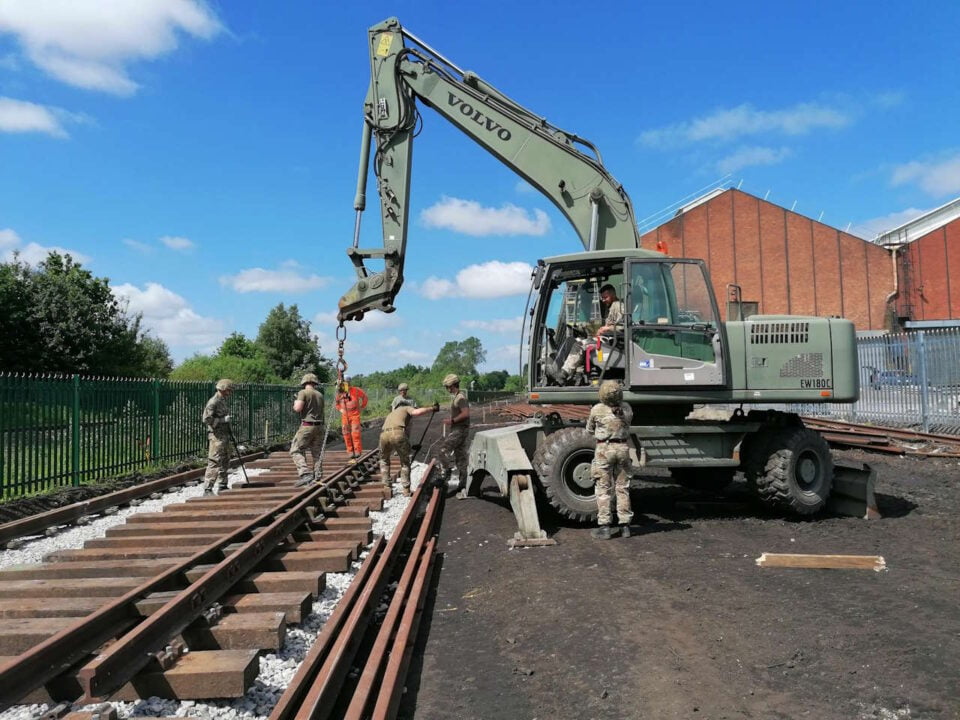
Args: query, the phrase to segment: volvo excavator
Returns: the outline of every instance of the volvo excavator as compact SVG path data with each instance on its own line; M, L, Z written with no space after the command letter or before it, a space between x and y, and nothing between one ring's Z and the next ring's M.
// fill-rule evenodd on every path
M348 321L359 321L370 311L392 312L403 282L408 230L412 150L422 107L429 107L517 173L552 202L574 227L585 251L539 259L534 270L522 337L528 402L545 406L542 416L528 422L476 433L470 445L468 477L459 479L464 495L479 495L481 483L491 476L509 499L519 524L516 544L548 543L537 516L538 495L563 517L583 521L596 518L597 509L590 467L595 445L581 421L571 421L550 410L551 403L594 405L601 380L618 380L634 412L631 440L640 465L669 468L676 483L703 489L725 487L739 470L762 501L805 516L825 509L863 516L875 514L872 470L835 467L827 443L795 414L767 409L743 412L745 404L850 403L859 397L859 377L854 325L847 319L759 314L723 323L704 261L642 249L630 197L607 169L595 145L533 113L476 75L460 68L391 18L368 29L371 78L365 102L353 245L347 249L358 279L339 302L340 365ZM371 149L382 223L382 248L359 248L361 216L364 211ZM624 318L615 328L605 327L601 290L611 285L623 304ZM698 421L688 417L696 405L737 406L727 421Z

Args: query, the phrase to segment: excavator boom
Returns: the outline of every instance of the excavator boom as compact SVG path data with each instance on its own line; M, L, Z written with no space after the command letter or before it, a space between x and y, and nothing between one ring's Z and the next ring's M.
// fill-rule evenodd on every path
M348 252L357 274L357 282L339 301L340 320L357 319L370 309L392 312L394 300L402 285L408 226L412 149L419 118L418 104L429 106L545 195L569 219L586 250L623 249L640 247L632 205L624 189L605 168L598 152L588 141L560 129L526 109L475 75L458 67L401 27L394 17L369 29L371 81L364 107L364 121L355 209L357 214L354 242ZM371 144L374 150L373 164L382 214L383 248L359 248L360 216L364 209ZM383 260L383 269L377 272L367 267L367 260Z

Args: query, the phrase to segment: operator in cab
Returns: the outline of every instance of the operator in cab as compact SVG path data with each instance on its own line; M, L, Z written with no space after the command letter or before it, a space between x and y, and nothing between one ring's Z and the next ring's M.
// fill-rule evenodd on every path
M623 327L625 311L623 302L618 298L614 285L607 283L600 288L600 308L602 325L592 335L610 334ZM576 375L584 370L585 362L585 352L593 337L578 337L564 361L560 371L562 385L575 384Z

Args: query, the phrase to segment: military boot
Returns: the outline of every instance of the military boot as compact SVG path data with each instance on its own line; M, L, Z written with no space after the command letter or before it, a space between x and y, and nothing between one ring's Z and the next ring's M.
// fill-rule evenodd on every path
M299 476L299 479L295 483L295 487L302 487L311 483L314 479L314 474L308 472Z
M591 531L591 536L596 539L606 540L611 539L612 535L611 533L611 529L609 525L602 525L592 530Z
M629 524L620 524L620 533L621 537L626 538L631 537L631 529Z
M211 496L215 495L213 487L207 486L205 486L203 492L203 496Z

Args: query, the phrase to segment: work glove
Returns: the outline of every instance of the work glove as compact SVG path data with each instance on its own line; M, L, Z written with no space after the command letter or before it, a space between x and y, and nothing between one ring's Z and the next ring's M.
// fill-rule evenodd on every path
M432 406L432 411L437 413L440 409L439 403L435 402Z
M227 415L223 417L223 422L229 424L231 421L231 416L229 415Z

